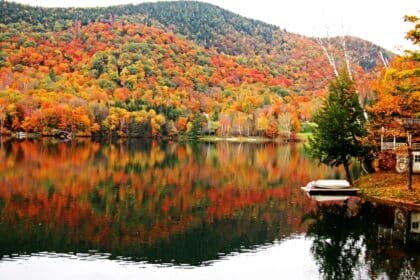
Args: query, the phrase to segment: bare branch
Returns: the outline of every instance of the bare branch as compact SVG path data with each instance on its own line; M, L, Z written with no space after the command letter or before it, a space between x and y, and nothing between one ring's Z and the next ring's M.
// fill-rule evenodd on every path
M389 63L387 59L385 58L381 50L379 53L379 56L383 64L386 69L389 69Z

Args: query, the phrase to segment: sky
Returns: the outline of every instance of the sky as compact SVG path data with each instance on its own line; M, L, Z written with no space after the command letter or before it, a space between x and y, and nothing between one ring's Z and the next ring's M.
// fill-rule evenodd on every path
M402 19L407 14L415 15L420 13L420 2L415 0L297 0L206 0L202 2L211 3L246 17L261 20L268 23L276 25L291 32L309 36L320 36L352 35L373 42L394 52L400 53L405 49L414 47L410 42L404 39L406 32L413 27ZM13 0L17 2L36 6L53 7L87 7L104 6L133 3L150 2L156 1L134 0L47 0Z

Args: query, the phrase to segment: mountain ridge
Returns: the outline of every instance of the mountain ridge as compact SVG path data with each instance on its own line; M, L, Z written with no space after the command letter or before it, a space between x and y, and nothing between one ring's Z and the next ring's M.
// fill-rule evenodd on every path
M245 17L212 4L196 1L178 1L148 2L134 5L130 4L91 8L53 8L35 7L2 0L0 4L2 8L0 14L0 23L10 23L31 15L25 20L32 24L38 24L51 25L47 22L56 22L62 20L80 20L82 25L96 20L103 21L119 19L153 26L172 31L186 37L191 40L206 48L215 48L220 52L232 55L254 56L275 49L281 54L281 47L284 43L284 37L302 37L312 41L317 37L310 37L286 31L280 27L250 18ZM361 40L366 43L363 50L355 53L351 58L369 72L376 66L376 61L381 51L387 59L392 56L391 52L367 40L351 36L346 36L350 38L349 45ZM368 48L374 50L369 56L365 56ZM249 48L244 48L244 43ZM339 44L334 44L337 49ZM203 15L198 17L194 15Z

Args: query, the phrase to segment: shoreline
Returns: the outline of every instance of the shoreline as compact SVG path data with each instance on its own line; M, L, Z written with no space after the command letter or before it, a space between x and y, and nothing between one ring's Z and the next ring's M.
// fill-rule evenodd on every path
M420 210L420 174L413 174L413 180L412 191L408 191L406 184L406 174L400 174L392 172L380 172L372 174L365 175L355 181L355 184L360 190L359 196L364 199L370 201L395 206L413 209Z
M310 134L306 133L298 133L295 137L290 139L278 137L274 138L270 138L262 136L216 136L212 135L208 136L201 136L196 140L203 142L222 142L224 141L229 142L246 143L244 142L251 143L264 143L268 142L283 143L289 143L306 142Z
M360 193L359 195L363 200L388 206L400 208L410 210L416 210L420 211L420 204L417 204L409 202L402 200L395 200L384 198L365 196L364 194Z
M223 137L221 136L200 136L202 137L198 137L197 141L202 142L222 142L243 143L259 143L278 142L286 142L288 141L284 139L259 137L250 137L230 136Z
M306 142L308 137L306 134L298 134L295 138L289 139L277 137L278 138L271 138L260 136L216 136L212 135L208 136L204 135L194 138L184 135L173 137L162 136L158 137L114 137L92 136L76 135L69 138L69 141L76 139L84 139L88 138L93 139L100 139L104 140L113 139L153 139L164 140L187 141L212 142L221 142L244 143L267 143L271 142L278 143L295 143ZM4 139L25 140L34 140L54 138L58 139L60 138L53 135L43 135L35 133L28 133L24 136L18 136L14 133L0 136Z

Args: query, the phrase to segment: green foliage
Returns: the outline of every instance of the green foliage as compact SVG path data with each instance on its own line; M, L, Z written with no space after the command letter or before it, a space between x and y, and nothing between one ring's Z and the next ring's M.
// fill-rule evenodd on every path
M206 120L203 114L199 113L198 113L196 114L195 114L193 119L192 122L192 127L189 134L190 134L191 137L196 138L200 135L202 134L203 124L204 120L205 122Z
M276 86L272 86L274 87L270 87L270 91L271 91L282 97L289 96L290 94L288 90L284 88Z
M106 66L108 62L108 57L106 53L102 52L98 52L93 56L92 61L91 69L93 70L92 72L95 77L95 78L99 78L99 77L105 70Z
M5 53L0 51L0 67L2 67L6 66L7 62L7 57Z
M55 82L57 81L57 77L53 68L51 68L49 72L49 77L51 80L51 81Z
M407 39L412 41L414 45L420 45L420 18L416 16L408 16L408 15L404 17L405 21L408 22L415 24L414 28L408 31L406 35L406 37Z
M21 64L16 64L13 68L12 67L13 71L19 72L23 72L24 70L24 66Z
M299 132L304 133L313 133L316 129L317 126L316 123L310 122L302 122L301 125L301 131Z
M310 154L322 163L332 166L344 165L349 179L348 164L349 166L352 157L359 157L365 154L364 146L362 144L362 138L366 136L365 121L363 110L360 105L353 83L350 79L347 72L342 71L337 79L330 84L329 90L329 94L320 111L316 114L314 122L317 126L314 132L313 137L309 139Z
M115 90L116 86L114 82L110 80L104 79L102 79L98 81L98 85L103 89L107 90L111 92Z
M13 36L9 33L4 33L0 34L0 42L4 42L10 40L10 38Z

